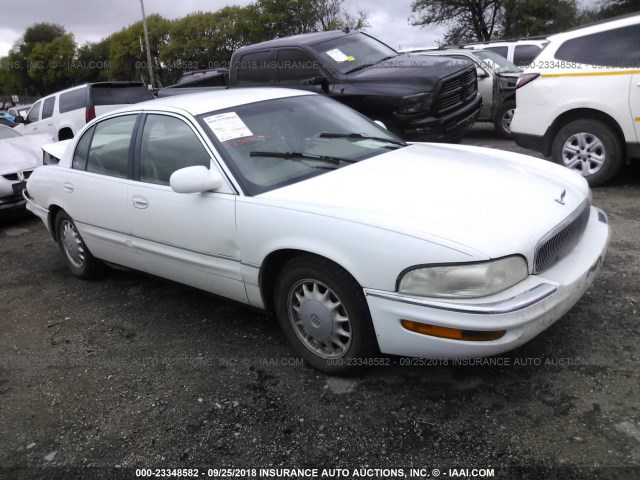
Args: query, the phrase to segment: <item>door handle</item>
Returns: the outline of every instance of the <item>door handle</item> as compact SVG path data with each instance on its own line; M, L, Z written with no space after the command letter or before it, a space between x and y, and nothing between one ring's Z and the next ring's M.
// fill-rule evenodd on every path
M64 191L68 193L72 193L74 190L74 188L72 184L68 182L63 183L63 187Z
M136 195L132 197L132 205L136 208L142 209L146 209L149 205L148 200L141 196Z

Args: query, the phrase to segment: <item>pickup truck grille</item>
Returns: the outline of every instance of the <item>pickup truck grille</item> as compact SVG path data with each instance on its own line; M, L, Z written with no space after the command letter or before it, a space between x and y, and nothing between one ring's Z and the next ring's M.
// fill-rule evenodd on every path
M448 78L443 81L439 90L437 112L440 114L445 113L459 106L463 105L476 97L478 89L477 85L476 70L471 66L470 68L454 76Z
M541 239L536 247L534 261L534 269L533 273L540 273L550 268L567 255L577 244L585 231L590 215L590 202L586 199L569 217Z

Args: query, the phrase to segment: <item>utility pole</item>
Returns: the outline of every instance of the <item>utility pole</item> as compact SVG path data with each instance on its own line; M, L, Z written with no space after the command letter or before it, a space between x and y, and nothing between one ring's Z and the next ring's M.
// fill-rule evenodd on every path
M154 79L149 42L147 25L144 7L144 1L140 0L142 12L145 43L147 55L147 61L150 78L150 82L152 89L155 84Z

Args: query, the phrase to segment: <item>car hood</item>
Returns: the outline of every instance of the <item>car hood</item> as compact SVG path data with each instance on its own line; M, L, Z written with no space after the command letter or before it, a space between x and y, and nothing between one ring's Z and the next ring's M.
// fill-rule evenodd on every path
M259 195L262 201L284 207L321 215L326 215L395 231L467 251L471 255L494 258L519 252L531 260L537 242L578 207L590 194L585 180L569 170L546 161L522 155L477 147L430 144L414 144L302 182Z
M38 134L0 140L0 175L12 173L24 170L30 170L42 164L42 160L43 156L41 146L52 141L47 134Z
M449 57L404 54L347 75L348 81L357 84L378 83L383 82L395 85L409 85L418 86L420 91L433 91L439 80L469 67L473 63L463 59L453 59Z

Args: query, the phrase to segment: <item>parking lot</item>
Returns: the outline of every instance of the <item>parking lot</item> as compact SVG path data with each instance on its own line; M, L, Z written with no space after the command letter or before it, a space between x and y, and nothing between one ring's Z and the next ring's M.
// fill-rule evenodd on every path
M135 272L111 270L98 280L81 281L69 274L51 237L39 220L27 213L0 220L0 478L71 478L82 473L65 471L78 467L100 467L99 472L135 478L135 469L296 468L396 469L422 468L426 479L436 469L444 476L455 476L456 469L495 469L494 478L640 478L639 312L640 308L640 165L637 161L608 185L593 190L593 203L607 212L613 235L602 271L585 297L557 324L523 347L499 358L453 363L392 358L388 366L372 369L352 378L329 377L305 366L292 354L275 321L265 315L196 290ZM463 143L524 152L511 141L498 139L489 124L476 126Z

